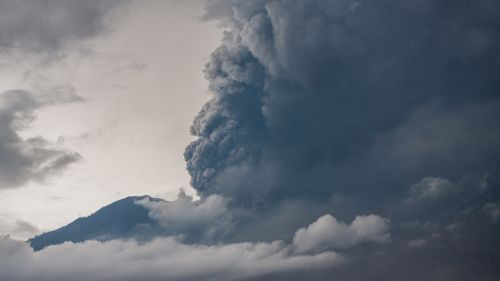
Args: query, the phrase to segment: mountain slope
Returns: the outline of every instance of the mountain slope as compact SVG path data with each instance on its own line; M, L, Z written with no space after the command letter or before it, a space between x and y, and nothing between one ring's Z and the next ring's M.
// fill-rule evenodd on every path
M154 201L159 201L162 199L157 199L146 196L134 196L122 199L104 207L88 217L79 218L67 225L56 230L41 234L32 238L28 241L34 250L38 251L50 245L60 244L68 241L75 242L81 242L87 240L98 240L102 241L117 238L127 238L146 239L161 233L161 228L148 215L148 210L142 206L135 204L135 201L147 198Z

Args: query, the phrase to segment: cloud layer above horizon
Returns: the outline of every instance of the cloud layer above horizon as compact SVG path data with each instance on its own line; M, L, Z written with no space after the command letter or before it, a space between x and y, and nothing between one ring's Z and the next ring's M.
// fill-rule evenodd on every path
M0 268L3 280L98 280L198 280L242 280L274 274L321 269L341 264L343 260L342 256L332 251L325 251L315 254L295 254L293 246L280 241L274 241L270 243L238 243L209 246L203 245L184 244L174 237L158 238L145 243L139 243L134 240L114 240L106 242L91 241L75 244L70 242L50 247L36 253L26 242L12 240L7 237L0 237Z

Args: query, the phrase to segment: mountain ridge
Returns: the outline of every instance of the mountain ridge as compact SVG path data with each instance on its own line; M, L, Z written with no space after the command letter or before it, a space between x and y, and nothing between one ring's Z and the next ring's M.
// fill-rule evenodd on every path
M78 218L66 225L57 229L37 235L27 241L35 251L41 250L47 246L61 244L65 242L79 243L88 240L93 240L104 241L119 238L123 239L132 238L143 240L161 234L162 230L155 221L149 217L149 211L143 206L134 202L145 199L152 201L165 201L158 198L154 198L148 195L140 196L129 196L105 206L88 216Z

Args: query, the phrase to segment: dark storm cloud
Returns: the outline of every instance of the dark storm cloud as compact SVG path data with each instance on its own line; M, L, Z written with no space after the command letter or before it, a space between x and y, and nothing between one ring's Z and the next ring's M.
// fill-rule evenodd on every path
M125 1L105 0L78 1L50 0L37 1L27 0L15 1L4 0L0 2L0 52L5 53L25 52L37 54L45 54L58 55L61 50L69 44L79 40L87 39L100 33L104 30L107 17L116 5Z
M12 90L0 94L0 189L19 187L32 180L39 181L43 181L48 177L58 173L65 169L68 165L76 161L80 158L80 154L73 152L64 150L57 147L41 137L22 138L19 134L19 130L28 125L35 117L35 111L40 108L51 105L56 104L80 101L82 99L77 96L71 91L53 91L48 95L37 95L21 90Z

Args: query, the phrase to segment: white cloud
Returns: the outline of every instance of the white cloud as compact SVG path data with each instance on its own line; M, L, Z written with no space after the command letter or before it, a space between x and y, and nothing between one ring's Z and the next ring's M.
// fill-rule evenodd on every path
M186 195L182 189L176 200L171 202L163 201L152 201L148 197L135 203L143 206L149 210L149 216L159 224L163 228L173 235L180 234L201 235L209 238L214 235L219 230L230 222L230 214L227 210L226 205L226 201L223 197L216 195L212 195L199 201L193 201L193 197Z
M274 273L329 267L340 263L343 259L334 252L328 252L312 255L295 255L289 246L280 241L268 243L243 243L219 245L215 246L189 245L180 243L173 238L161 238L145 244L140 244L134 241L121 241L117 240L106 242L90 241L78 244L68 243L50 247L35 253L26 243L3 237L0 241L0 271L2 275L2 280L42 281L47 280L71 280L75 281L84 280L118 280L122 281L131 280L186 280L201 280L210 281L239 280Z
M364 242L385 242L391 237L388 232L389 226L389 220L377 215L357 216L350 225L343 222L339 221L334 217L330 215L324 215L307 227L298 230L294 237L293 242L297 252L302 253L314 251L320 251L333 248L340 249L348 248Z

